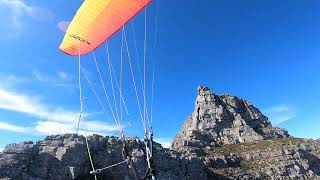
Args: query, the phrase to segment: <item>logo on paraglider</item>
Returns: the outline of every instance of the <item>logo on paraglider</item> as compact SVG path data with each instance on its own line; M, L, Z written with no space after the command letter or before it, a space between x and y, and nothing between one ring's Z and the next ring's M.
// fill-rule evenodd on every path
M91 45L91 43L85 39L82 38L76 35L72 34L70 34L70 37L75 38L73 39L80 40L78 41L88 44L86 45Z

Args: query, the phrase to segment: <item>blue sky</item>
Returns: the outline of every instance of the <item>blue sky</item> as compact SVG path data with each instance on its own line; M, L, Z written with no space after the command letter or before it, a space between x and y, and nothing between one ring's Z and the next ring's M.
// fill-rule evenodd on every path
M147 101L150 109L151 96L152 68L154 63L155 81L153 112L153 122L156 138L163 142L168 142L179 130L193 109L197 85L206 85L216 93L230 93L249 100L266 114L275 125L288 129L291 134L299 137L320 138L319 116L320 98L320 2L316 0L281 0L257 1L253 0L199 1L179 1L159 0L152 3L148 8ZM60 28L63 23L70 21L82 1L70 1L0 0L0 64L0 149L9 143L42 139L45 135L75 131L79 109L79 94L77 82L77 59L59 52L58 48L64 35ZM112 122L103 112L84 78L83 83L84 95L87 99L85 105L85 121L81 125L81 132L118 135ZM139 136L143 134L127 59L124 53L124 98L129 112L124 114L124 123L126 134ZM142 63L143 49L143 14L139 14L134 20L125 27L128 38L129 50L133 60L138 87L141 87L137 63ZM107 108L92 55L88 54L82 57L83 67ZM110 54L115 72L118 77L120 64L121 32L109 40ZM112 89L107 69L105 45L95 51L108 90ZM158 28L156 22L157 2L159 2ZM137 45L137 55L134 40L135 34ZM155 37L157 43L154 49Z

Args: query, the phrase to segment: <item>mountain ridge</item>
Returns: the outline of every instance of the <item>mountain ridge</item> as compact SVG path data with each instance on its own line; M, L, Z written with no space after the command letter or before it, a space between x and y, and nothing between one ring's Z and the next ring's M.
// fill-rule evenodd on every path
M163 148L160 144L155 143L154 154L154 165L157 179L164 180L231 179L320 179L320 140L309 140L290 136L287 130L281 128L273 127L270 121L252 104L248 101L229 94L216 95L207 87L199 86L194 110L184 124L172 143L170 149ZM86 147L86 141L88 141L95 168L103 168L124 161L122 154L122 142L118 137L93 135L86 137L74 134L48 136L44 140L34 143L29 141L24 143L7 145L0 155L0 179L34 180L51 179L95 179L90 173L92 169ZM128 150L138 171L138 174L141 178L147 169L145 158L146 154L144 142L134 138L127 138ZM98 175L98 179L133 179L132 168L125 163L107 170Z

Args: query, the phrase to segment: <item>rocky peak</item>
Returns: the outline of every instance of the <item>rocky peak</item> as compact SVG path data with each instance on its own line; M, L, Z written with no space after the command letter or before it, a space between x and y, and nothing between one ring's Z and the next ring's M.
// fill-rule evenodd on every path
M181 131L176 137L172 144L172 149L183 151L191 147L194 148L202 148L206 146L219 146L227 144L234 144L246 142L252 142L257 140L286 137L289 136L286 130L278 128L273 128L268 118L261 113L261 112L248 101L229 94L219 95L214 94L208 87L199 86L194 110L188 118Z

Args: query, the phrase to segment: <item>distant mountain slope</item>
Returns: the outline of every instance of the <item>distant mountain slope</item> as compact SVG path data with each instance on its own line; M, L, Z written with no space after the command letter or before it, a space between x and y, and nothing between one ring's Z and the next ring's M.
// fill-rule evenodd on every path
M265 140L249 143L225 145L221 147L213 148L205 150L205 163L209 171L209 177L212 172L211 178L223 176L232 179L320 179L320 141L309 140L293 138L278 138L280 139Z

